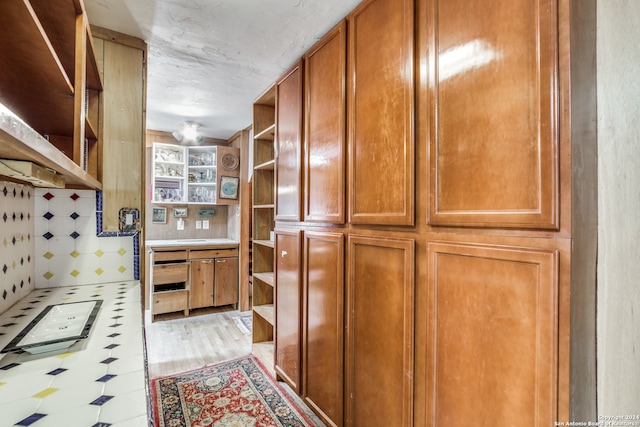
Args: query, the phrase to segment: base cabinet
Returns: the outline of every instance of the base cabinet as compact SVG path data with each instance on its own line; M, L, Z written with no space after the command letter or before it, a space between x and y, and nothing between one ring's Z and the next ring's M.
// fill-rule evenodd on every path
M239 273L238 248L233 246L217 248L200 248L188 247L174 248L170 246L154 245L149 251L150 272L149 277L152 320L156 320L154 315L183 311L185 316L189 316L189 310L210 307L226 305L232 305L237 308L239 293Z
M301 298L302 294L301 287L301 237L302 233L300 230L290 231L276 230L275 235L275 295L276 303L275 328L275 368L276 374L286 381L295 392L299 394L301 389Z
M214 260L210 259L201 260L191 260L190 300L190 309L208 307L213 305L214 285L215 272L214 267Z
M214 264L215 277L213 305L216 306L227 305L231 304L236 305L238 301L238 276L239 272L238 267L238 257L231 257L227 258L216 258Z
M303 379L302 396L305 402L321 419L328 426L343 426L343 374L344 364L343 360L344 348L344 237L342 233L312 231L304 230L303 278L303 354L302 361Z
M187 288L189 279L189 272L188 253L185 249L175 251L150 251L150 261L151 267L150 271L151 295L151 308L152 320L155 315L179 311L184 311L185 315L188 315L188 292Z
M238 249L221 249L219 250L191 250L189 254L191 266L191 272L189 302L189 308L192 309L233 304L235 308L238 301Z

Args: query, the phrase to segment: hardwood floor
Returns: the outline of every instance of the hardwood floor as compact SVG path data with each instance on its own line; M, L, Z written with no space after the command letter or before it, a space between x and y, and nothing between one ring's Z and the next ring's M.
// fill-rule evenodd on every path
M180 312L157 315L155 322L151 322L150 310L145 311L145 329L149 375L150 379L195 369L208 365L237 358L251 353L251 335L245 335L236 325L233 318L250 312L241 313L228 306L216 308L192 310L191 315L187 318Z
M186 317L180 312L157 315L155 321L151 322L150 310L145 310L145 336L149 378L156 378L200 368L204 366L226 361L252 353L251 333L246 335L235 325L234 317L251 314L250 311L240 312L228 306L215 308L208 308L192 310L190 316ZM283 388L317 427L326 427L320 420L284 382L278 381ZM274 379L276 377L273 365L268 365L267 369ZM257 352L262 351L258 345Z

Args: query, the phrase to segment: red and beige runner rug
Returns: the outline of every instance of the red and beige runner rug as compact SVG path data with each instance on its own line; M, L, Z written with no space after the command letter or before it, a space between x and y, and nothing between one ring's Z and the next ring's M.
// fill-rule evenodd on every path
M151 380L151 391L154 427L183 427L217 426L234 427L244 426L265 427L269 426L282 427L310 427L315 425L296 405L282 388L267 373L258 360L251 355L235 360L205 367L200 369Z

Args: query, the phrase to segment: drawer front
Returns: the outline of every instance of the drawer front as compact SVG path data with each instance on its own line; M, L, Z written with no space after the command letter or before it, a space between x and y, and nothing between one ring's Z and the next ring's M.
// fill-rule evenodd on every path
M238 249L223 249L191 250L189 253L189 259L210 259L224 257L232 257L238 255Z
M156 285L173 283L184 282L188 281L188 264L184 263L174 264L153 265L153 284Z
M153 258L154 262L186 260L187 258L187 250L182 250L180 251L153 251Z
M188 300L188 290L177 290L175 291L158 292L152 294L152 314L168 313L178 311L182 311L187 308Z

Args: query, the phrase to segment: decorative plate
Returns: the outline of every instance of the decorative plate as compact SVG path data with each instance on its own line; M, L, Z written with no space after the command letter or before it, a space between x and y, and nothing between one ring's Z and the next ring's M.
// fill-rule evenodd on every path
M230 153L228 153L223 155L221 159L221 163L224 168L228 170L235 170L239 165L239 161L238 157Z

